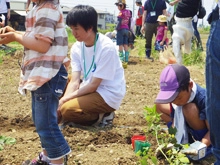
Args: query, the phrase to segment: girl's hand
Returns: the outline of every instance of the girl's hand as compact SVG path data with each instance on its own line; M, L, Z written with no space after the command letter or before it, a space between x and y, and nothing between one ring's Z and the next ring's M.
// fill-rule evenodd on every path
M163 46L164 42L162 41L161 40L160 45Z
M10 32L15 32L15 31L12 27L8 26L4 27L0 29L0 34L2 34Z
M16 33L14 32L6 32L8 33L0 34L0 44L7 44L11 42L15 41L16 35Z

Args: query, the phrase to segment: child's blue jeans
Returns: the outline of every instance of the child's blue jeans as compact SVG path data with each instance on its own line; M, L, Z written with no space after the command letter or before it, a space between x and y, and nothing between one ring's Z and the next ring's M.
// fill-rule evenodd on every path
M220 83L219 85L220 79L220 45L219 47L220 41L219 39L220 35L220 19L217 20L212 22L209 37L207 42L206 57L206 95L207 93L206 100L206 113L210 128L210 137L213 148L212 150L214 155L215 155L216 159L215 165L220 165L220 133L219 129L220 129L219 125L220 117Z
M70 151L70 148L67 143L58 126L57 121L57 110L59 102L59 98L62 94L66 86L68 74L64 66L62 65L59 71L56 76L35 91L31 91L32 97L32 116L36 129L37 132L40 138L42 148L44 148L47 152L49 159L54 160L59 159L71 152Z
M160 45L160 42L162 41L156 41L155 44L155 50L160 51L164 51L164 47L166 46L166 40L163 45Z

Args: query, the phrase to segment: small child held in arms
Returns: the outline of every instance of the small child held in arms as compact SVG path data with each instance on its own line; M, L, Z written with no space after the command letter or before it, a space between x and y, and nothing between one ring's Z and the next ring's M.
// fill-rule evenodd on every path
M162 51L163 51L165 46L167 46L169 41L167 37L167 33L168 29L167 24L167 17L164 15L160 15L157 20L159 25L157 28L157 31L155 45L155 50Z

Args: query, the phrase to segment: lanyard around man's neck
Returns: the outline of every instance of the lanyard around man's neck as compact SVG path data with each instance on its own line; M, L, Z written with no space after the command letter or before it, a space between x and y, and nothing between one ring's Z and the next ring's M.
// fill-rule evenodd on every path
M154 0L151 0L151 1L151 5L153 9L154 11L157 1L158 0L155 0L154 5L152 2Z
M87 73L86 70L86 60L84 51L85 43L83 42L82 54L84 62L84 80L86 80L94 64L95 58L96 48L96 44L98 37L99 34L97 32L96 35L94 43L94 52L92 62L92 64L91 64L89 69ZM94 67L96 67L95 65Z

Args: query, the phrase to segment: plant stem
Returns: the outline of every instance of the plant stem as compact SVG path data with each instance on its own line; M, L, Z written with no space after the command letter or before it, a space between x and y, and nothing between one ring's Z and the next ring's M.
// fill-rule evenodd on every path
M168 157L166 155L160 147L159 149L160 151L164 156L169 163L172 164ZM156 139L158 146L160 146L158 138L158 134L157 129L155 131Z

